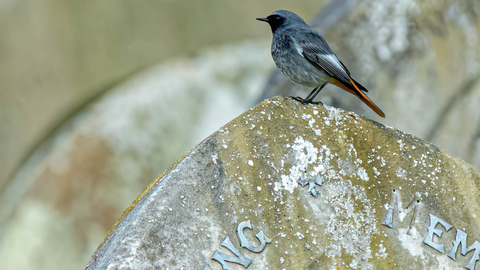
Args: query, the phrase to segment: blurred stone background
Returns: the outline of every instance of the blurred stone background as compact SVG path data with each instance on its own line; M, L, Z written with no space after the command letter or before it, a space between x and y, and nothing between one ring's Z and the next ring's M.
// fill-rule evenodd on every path
M281 8L295 10L307 19L312 19L326 1L227 1L204 0L196 1L62 1L55 0L11 1L0 1L0 269L82 269L108 231L124 210L158 175L212 132L253 105L273 68L273 63L269 54L269 28L254 19Z
M306 95L310 90L290 84L275 68L270 55L270 28L254 19L279 9L290 9L311 22L323 33L333 49L358 81L367 87L372 98L386 113L387 119L380 119L356 98L333 87L326 87L318 97L325 103L351 110L428 140L480 168L480 63L479 28L480 2L476 0L454 1L375 0L293 1L154 1L142 2L120 1L72 1L42 0L38 1L1 1L0 11L0 269L77 269L85 266L90 256L121 213L155 177L217 128L264 98L276 95Z

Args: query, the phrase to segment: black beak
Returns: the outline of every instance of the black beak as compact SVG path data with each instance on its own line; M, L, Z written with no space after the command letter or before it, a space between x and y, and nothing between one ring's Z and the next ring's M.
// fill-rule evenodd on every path
M256 18L256 20L261 21L267 22L270 21L266 18Z

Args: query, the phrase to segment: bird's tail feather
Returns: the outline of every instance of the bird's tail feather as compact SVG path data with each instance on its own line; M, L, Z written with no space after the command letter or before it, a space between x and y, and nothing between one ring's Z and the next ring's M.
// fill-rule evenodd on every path
M353 79L350 79L350 84L345 84L341 82L338 80L334 79L332 83L337 86L352 94L356 96L360 99L381 117L385 118L385 115L383 111L376 105L373 102L357 85Z
M365 87L355 80L356 79L351 78L351 79L358 88L364 92L368 92L368 91Z

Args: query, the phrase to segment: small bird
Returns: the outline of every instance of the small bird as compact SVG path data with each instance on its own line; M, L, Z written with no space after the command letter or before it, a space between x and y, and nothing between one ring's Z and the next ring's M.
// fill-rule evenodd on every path
M273 59L279 69L289 78L294 82L309 87L314 87L310 94L304 99L300 97L293 98L303 103L319 103L312 101L327 83L333 84L358 97L381 117L385 117L384 112L377 106L372 101L364 92L369 92L366 88L352 78L347 68L338 58L331 49L323 37L316 31L311 28L304 20L294 13L286 10L279 10L274 12L265 18L257 18L257 20L266 22L270 25L273 35L271 50Z

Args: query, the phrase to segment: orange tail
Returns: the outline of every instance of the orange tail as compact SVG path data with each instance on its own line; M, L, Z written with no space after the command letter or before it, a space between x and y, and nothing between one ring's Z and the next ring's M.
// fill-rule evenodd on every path
M352 79L350 79L351 86L350 87L335 79L333 79L332 84L333 84L356 96L360 99L381 117L385 118L385 115L383 111L376 105L373 102L368 96L361 91Z

